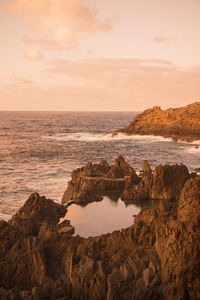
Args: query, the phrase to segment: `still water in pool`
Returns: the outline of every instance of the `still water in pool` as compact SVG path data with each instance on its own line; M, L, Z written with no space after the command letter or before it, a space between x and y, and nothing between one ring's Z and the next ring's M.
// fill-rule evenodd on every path
M79 235L83 237L96 236L101 235L99 234L109 233L115 230L120 230L121 228L125 228L133 224L134 219L133 215L137 215L141 209L138 205L134 204L129 204L127 207L124 202L120 198L116 201L112 200L106 196L101 202L95 202L91 203L84 207L74 204L69 207L65 218L71 221L71 225L75 226L75 235Z

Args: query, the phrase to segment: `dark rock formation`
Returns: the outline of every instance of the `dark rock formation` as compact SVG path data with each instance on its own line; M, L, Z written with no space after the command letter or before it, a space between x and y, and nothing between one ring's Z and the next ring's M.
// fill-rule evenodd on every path
M127 200L144 200L153 199L178 200L182 189L185 183L190 177L189 171L185 165L167 165L163 166L161 165L155 168L154 172L152 173L150 168L147 162L143 162L143 175L141 181L137 184L129 184L125 185L124 189L120 197L127 202Z
M191 223L191 219L193 224L200 225L200 177L196 177L196 178L188 180L188 181L185 185L181 193L178 210L178 219L184 222L188 222Z
M95 164L89 163L85 166L81 168L75 170L72 174L72 180L68 183L68 187L63 196L62 203L66 203L69 201L73 200L77 203L83 205L95 201L99 201L102 199L102 195L109 193L117 193L120 195L124 187L125 177L132 175L138 183L138 178L133 168L126 162L122 156L119 156L115 161L114 165L110 166L108 164L105 160L101 161L99 164Z
M143 174L151 174L152 172L152 171L148 162L149 161L144 160L146 161L143 161L142 166L142 170Z
M63 206L57 204L51 200L44 197L41 197L36 193L31 195L24 205L17 214L16 213L8 223L13 226L23 233L28 236L31 235L37 235L40 230L41 226L48 224L48 226L55 226L59 222L60 218L65 216L67 209Z
M133 201L140 201L152 199L178 200L182 189L185 183L190 177L194 177L194 175L190 175L186 166L182 164L180 165L166 165L164 166L160 165L152 172L148 162L144 160L142 167L141 177L139 177L131 166L125 162L124 158L120 156L115 160L115 164L113 166L109 166L106 161L100 162L100 164L88 164L84 167L76 170L72 173L72 180L68 183L68 187L63 196L62 202L63 204L73 200L78 204L85 205L90 202L102 200L102 195L112 195L112 192L126 202ZM104 167L102 169L102 163Z
M124 200L125 200L125 202L134 200L137 201L146 200L150 199L149 194L150 196L152 185L152 181L153 175L150 173L144 173L141 180L138 183L134 182L137 184L125 184L124 190L123 191L121 195L121 199ZM127 181L128 183L128 178Z
M32 300L39 299L102 300L141 300L168 299L173 300L200 299L200 233L199 218L200 196L200 182L199 178L188 180L182 192L178 208L171 206L167 201L162 201L157 208L145 209L136 217L133 225L127 229L96 237L85 239L78 236L74 237L64 232L59 232L60 226L56 223L65 212L66 208L33 194L18 214L14 216L10 222L0 221L0 299L4 300L11 299ZM20 225L26 222L26 226Z
M166 165L164 166L160 165L155 168L153 175L153 181L151 190L149 195L151 199L161 199L174 200L178 200L179 197L182 189L185 183L189 178L189 173L187 168L185 165L181 164L182 165Z
M149 135L160 136L173 139L175 141L184 141L191 142L196 140L200 140L200 102L196 102L187 106L179 108L163 110L156 106L151 109L147 109L142 113L136 116L128 127L125 128L113 133L113 136L116 136L118 132L124 133L128 135Z

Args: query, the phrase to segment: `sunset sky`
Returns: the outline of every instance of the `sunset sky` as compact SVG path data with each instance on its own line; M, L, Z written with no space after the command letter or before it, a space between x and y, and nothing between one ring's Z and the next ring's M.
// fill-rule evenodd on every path
M200 100L200 0L194 0L28 0L0 0L0 33L1 45L0 66L0 110L42 110L71 111L130 111L141 110L158 104L163 108L182 106Z

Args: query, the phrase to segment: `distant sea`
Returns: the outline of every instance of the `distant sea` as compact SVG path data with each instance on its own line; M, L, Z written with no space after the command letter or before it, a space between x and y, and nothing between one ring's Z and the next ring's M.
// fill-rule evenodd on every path
M147 136L136 136L130 137L120 136L116 138L111 138L103 133L125 127L132 121L137 112L0 112L0 219L7 220L21 207L31 193L36 191L43 195L56 201L60 202L63 194L67 186L67 181L70 180L70 175L73 170L84 165L90 161L94 163L98 162L102 159L106 159L109 163L113 163L117 156L122 155L135 169L141 169L142 161L148 160L152 168L160 164L169 164L182 163L186 164L190 171L200 167L200 148L195 148L200 142L191 144L183 143L176 143L159 137Z

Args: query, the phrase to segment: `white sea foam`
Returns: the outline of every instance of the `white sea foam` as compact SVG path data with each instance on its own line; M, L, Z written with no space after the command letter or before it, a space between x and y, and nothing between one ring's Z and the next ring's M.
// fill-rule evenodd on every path
M51 136L42 136L42 138L55 140L62 141L84 141L89 142L98 141L102 142L103 141L107 141L109 142L113 140L130 140L130 141L146 143L151 142L160 142L158 141L164 142L172 142L172 140L168 138L160 137L162 136L144 135L132 135L130 136L122 133L118 133L113 136L113 134L112 133L104 134L98 134L83 132L80 132L76 133L64 133Z
M200 156L200 147L199 145L197 149L195 146L191 146L193 147L184 147L183 150L184 151L188 153L198 155L199 154Z

